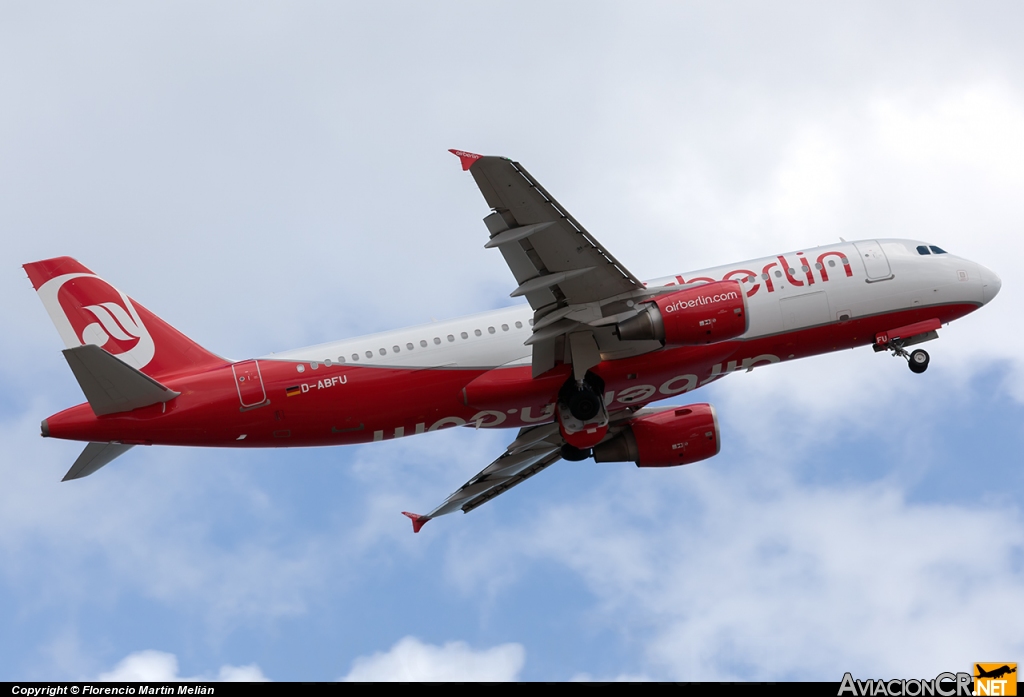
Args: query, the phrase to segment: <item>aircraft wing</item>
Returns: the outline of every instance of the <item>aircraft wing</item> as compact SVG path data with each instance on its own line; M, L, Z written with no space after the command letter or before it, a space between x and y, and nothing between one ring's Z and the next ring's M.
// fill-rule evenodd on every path
M502 157L483 156L452 149L472 175L492 212L484 220L491 236L485 247L499 249L518 283L511 297L525 296L534 311L534 334L527 343L533 345L534 376L539 375L561 361L572 362L581 374L601 360L600 354L615 353L620 347L610 331L595 333L593 328L614 323L613 315L624 312L631 314L624 301L647 294L643 283L619 262L518 163ZM566 338L574 333L580 334L568 348Z
M561 458L561 447L563 441L556 423L552 423L533 427L521 429L517 438L509 445L504 453L455 492L428 514L422 515L406 512L402 513L412 520L415 533L430 519L460 510L466 513L485 503L546 468Z
M557 422L520 429L517 437L506 449L504 453L448 497L429 514L423 515L402 511L404 515L412 520L414 532L418 532L428 520L460 510L467 513L487 502L550 466L561 459L561 447L565 444ZM611 413L608 431L603 441L613 438L630 425L634 418L676 408L672 406L662 407L647 407L637 410L627 408Z
M603 300L630 291L643 289L643 283L625 268L556 201L519 163L501 157L479 156L453 151L463 159L493 213L484 220L492 236L486 247L499 247L519 285L512 296L525 296L536 311L554 303L581 304Z

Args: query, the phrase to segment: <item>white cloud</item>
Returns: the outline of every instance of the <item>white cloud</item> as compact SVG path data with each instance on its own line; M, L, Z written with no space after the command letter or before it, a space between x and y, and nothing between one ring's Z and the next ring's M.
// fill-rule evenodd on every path
M305 612L307 596L319 588L325 568L338 552L338 537L316 532L299 540L280 540L274 510L267 510L259 486L233 468L228 457L218 468L203 468L201 462L210 455L194 450L134 450L88 479L62 483L59 479L82 446L37 437L37 414L46 412L38 404L39 412L0 424L0 434L8 447L0 462L0 473L8 485L0 489L0 557L5 578L17 587L32 588L37 599L59 598L60 602L114 604L121 593L129 589L164 603L186 602L213 626L224 628L240 621L297 615ZM229 507L214 492L230 493L230 510L251 522L250 536L240 539L218 535Z
M568 682L649 682L652 680L649 676L642 674L620 674L610 678L606 678L596 677L588 673L580 673L573 675Z
M503 644L489 649L475 650L462 641L450 642L440 646L425 643L414 637L408 636L397 642L389 651L376 653L371 656L358 658L353 662L352 669L342 680L357 682L429 682L438 681L503 682L516 680L525 662L525 649L519 644L513 643Z
M529 559L562 564L580 574L596 597L598 612L609 626L634 637L644 647L649 671L671 679L838 679L845 669L878 676L922 675L965 668L976 655L1017 655L1024 649L1017 626L1024 621L1024 578L1018 561L1024 549L1024 529L1017 511L997 507L909 504L895 488L886 485L812 486L758 476L749 468L730 477L695 468L676 478L665 472L628 472L586 500L551 511L523 530L508 530L486 543L463 542L450 559L463 584L487 585L496 566L480 559L500 557L526 574ZM996 607L997 622L986 621ZM461 559L476 561L462 568Z
M239 666L225 665L220 668L216 678L202 676L184 677L179 675L178 659L174 654L153 650L145 650L130 654L122 660L109 672L100 674L96 680L104 682L127 682L131 681L154 682L199 681L240 682L264 682L269 680L257 665Z

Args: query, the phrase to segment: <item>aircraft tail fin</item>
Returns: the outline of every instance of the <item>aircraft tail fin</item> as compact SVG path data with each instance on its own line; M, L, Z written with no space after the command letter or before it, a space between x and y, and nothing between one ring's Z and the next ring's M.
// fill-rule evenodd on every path
M129 445L117 443L92 442L88 444L61 481L66 481L84 477L93 473L133 447L133 445Z
M130 366L153 378L164 377L201 370L226 364L225 360L208 351L70 257L59 257L23 265L25 270L65 344L69 350L89 344L98 346Z

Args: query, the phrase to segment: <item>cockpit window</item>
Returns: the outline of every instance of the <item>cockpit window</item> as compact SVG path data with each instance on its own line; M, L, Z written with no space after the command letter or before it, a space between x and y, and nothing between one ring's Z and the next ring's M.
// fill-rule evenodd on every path
M921 255L929 255L930 253L928 246L924 245L921 245L916 248L918 253Z
M942 249L936 246L932 245L930 249L933 254L946 254L945 250Z

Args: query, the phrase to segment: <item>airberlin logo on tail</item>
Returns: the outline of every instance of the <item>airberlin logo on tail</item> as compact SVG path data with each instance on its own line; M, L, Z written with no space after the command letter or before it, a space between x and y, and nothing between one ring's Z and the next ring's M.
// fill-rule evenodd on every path
M145 331L144 325L137 323L129 315L125 308L114 302L105 302L98 305L84 306L84 309L92 313L99 322L87 325L80 336L83 343L93 343L102 346L112 338L120 342L137 343Z
M73 273L51 279L39 288L38 293L67 347L89 344L97 345L136 368L141 369L151 361L155 353L155 343L134 305L128 297L97 276L89 274Z

